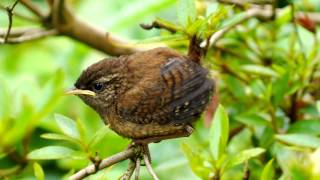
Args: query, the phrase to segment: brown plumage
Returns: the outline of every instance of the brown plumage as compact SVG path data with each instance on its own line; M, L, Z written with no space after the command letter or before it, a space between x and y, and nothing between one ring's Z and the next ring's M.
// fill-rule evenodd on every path
M91 66L83 72L75 84L76 89L93 91L95 96L79 93L75 93L87 104L97 111L106 124L109 124L110 128L122 136L134 139L139 139L157 138L190 134L189 130L194 121L198 119L200 115L204 110L213 92L214 86L213 80L209 78L207 70L187 57L180 54L168 48L157 48L152 50L141 52L127 56L105 59Z

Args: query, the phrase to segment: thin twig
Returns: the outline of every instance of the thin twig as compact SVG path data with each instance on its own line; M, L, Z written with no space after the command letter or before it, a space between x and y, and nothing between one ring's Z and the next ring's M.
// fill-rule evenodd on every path
M154 180L159 180L159 179L153 169L151 165L150 160L147 154L148 153L144 153L143 155L144 161L146 165L148 171Z
M30 10L33 14L37 16L41 19L44 19L46 15L36 6L29 0L20 0L21 4L23 5Z
M21 19L22 19L32 22L37 23L41 22L39 20L31 17L26 16L17 12L13 12L13 16L15 16ZM7 11L7 8L4 6L0 4L0 9L6 11Z
M248 20L255 17L264 20L268 20L272 19L273 16L275 16L283 10L278 8L274 9L273 6L268 5L264 5L263 9L261 6L255 6L251 8L246 11L244 16L236 22L235 22L228 26L221 29L213 34L210 39L210 46L214 45L227 33L238 25L239 25ZM294 19L302 18L300 17L303 16L307 16L314 22L318 24L320 24L320 13L304 12L295 12L294 15ZM219 0L220 3L237 4L243 6L247 3L257 3L260 1L249 1L229 0ZM261 4L270 4L268 0ZM201 43L202 47L203 47L207 44L204 42Z
M136 160L136 164L135 175L135 180L139 180L140 170L141 164L141 160L139 156Z
M49 29L51 30L44 30L34 33L23 35L18 37L8 38L6 42L5 39L0 38L0 44L13 44L20 43L33 40L40 39L49 36L57 35L58 33L58 31L54 29Z
M143 29L150 30L154 28L159 29L164 29L172 33L175 33L180 30L176 25L166 22L162 22L161 20L157 19L155 20L150 24L140 24L140 25Z
M136 162L132 160L129 162L128 170L127 168L126 172L118 179L123 180L130 180L131 176L132 176L134 171L136 167Z
M90 175L95 173L99 170L103 169L117 163L135 156L137 152L137 148L133 147L125 150L107 158L103 159L99 165L97 170L93 164L86 167L76 173L69 178L71 180L79 180L84 178Z
M26 33L30 33L32 32L39 31L38 27L37 29L35 28L13 28L10 32L9 38L10 37L15 37L20 36ZM7 28L0 28L0 37L4 38L6 36L7 32Z
M272 12L271 11L258 8L252 8L246 11L244 16L236 22L228 26L223 28L215 33L214 33L210 39L210 45L215 45L217 42L219 40L228 32L234 28L238 25L241 24L251 18L256 17L262 18L264 19L268 19L272 16Z
M12 26L12 21L13 11L17 4L18 4L19 0L16 0L14 4L13 4L11 8L8 7L6 8L9 20L9 23L6 35L4 38L4 42L7 42L8 38L9 37Z

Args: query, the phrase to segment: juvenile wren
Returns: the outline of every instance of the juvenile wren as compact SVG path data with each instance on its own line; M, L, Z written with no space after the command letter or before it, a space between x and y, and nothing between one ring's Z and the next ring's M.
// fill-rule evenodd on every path
M69 94L76 94L88 105L96 111L110 128L120 135L135 140L148 140L151 142L172 138L191 135L192 125L199 117L204 110L210 99L213 93L214 85L214 81L208 77L208 71L190 58L168 48L157 48L148 51L140 52L130 55L113 58L104 59L92 65L85 70L78 79L75 84L75 89L69 91Z

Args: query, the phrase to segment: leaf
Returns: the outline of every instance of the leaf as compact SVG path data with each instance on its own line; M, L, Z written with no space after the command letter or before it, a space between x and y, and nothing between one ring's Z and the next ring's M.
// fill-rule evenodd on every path
M104 126L98 130L90 140L89 143L89 149L90 149L96 146L103 140L104 140L104 138L108 133L109 131L107 126Z
M222 105L219 105L215 114L210 130L210 140L209 138L210 148L211 152L215 160L218 161L225 151L226 146L227 144L229 132L229 121L227 113L223 107Z
M283 10L278 13L280 14L277 14L277 17L275 21L275 24L279 26L282 26L287 23L291 21L292 19L291 14L292 16L292 11L291 7L287 6L289 7L283 8Z
M186 155L189 162L190 166L192 170L195 174L203 179L208 179L210 172L211 174L212 168L204 166L205 160L202 155L197 152L194 151L194 148L192 148L188 145L184 143L182 145L182 149L185 155Z
M254 148L250 149L244 150L236 154L229 157L229 158L224 165L224 166L222 171L224 172L226 170L235 166L243 163L248 160L261 154L265 152L265 149L261 148Z
M53 140L62 140L66 141L79 145L81 145L79 141L78 140L68 136L62 134L50 133L45 133L47 134L43 134L42 133L41 138Z
M275 81L275 82L272 87L272 103L276 106L283 100L284 96L288 93L289 87L289 78L290 74L288 73L287 73Z
M269 122L262 117L256 114L242 114L244 115L239 115L235 117L236 120L245 124L249 126L268 126L269 124Z
M186 28L194 22L196 18L197 14L196 9L195 0L178 0L177 3L177 12L178 20L179 24Z
M60 129L64 134L73 138L78 139L80 138L79 132L78 132L76 123L71 119L62 115L58 114L55 114L55 119Z
M246 97L245 88L245 84L238 79L232 76L228 75L226 75L224 79L226 83L226 85L231 93L236 97L239 99L244 100L248 99Z
M274 178L274 174L273 163L274 159L271 159L265 166L263 169L262 173L261 174L260 180L269 180L274 179L273 176Z
M28 159L37 160L46 160L59 159L68 158L72 157L74 150L71 149L66 147L58 146L49 146L38 149L37 149L29 153L27 157Z
M186 35L179 33L172 35L167 35L157 36L149 38L142 40L137 43L138 47L140 44L153 43L170 43L174 42L176 43L178 41L186 41L188 39Z
M320 146L320 138L313 136L305 134L288 134L284 135L276 135L276 139L280 141L281 142L288 143L286 144L297 146L311 148L319 148Z
M44 180L45 178L44 172L40 164L39 164L35 162L33 165L34 173L35 177L36 175L37 180Z
M255 79L255 81L254 79L250 85L252 93L256 96L260 98L263 97L264 93L265 94L266 89L265 85L261 79Z
M320 101L319 99L316 103L317 110L319 115L320 115Z
M257 75L268 76L275 77L279 76L278 75L275 71L270 68L264 67L264 66L249 64L251 65L245 65L241 66L241 68L243 71Z
M315 136L320 135L320 130L319 132L320 126L320 119L318 120L309 120L297 121L296 123L292 124L288 130L288 133L295 133L306 134L313 135Z

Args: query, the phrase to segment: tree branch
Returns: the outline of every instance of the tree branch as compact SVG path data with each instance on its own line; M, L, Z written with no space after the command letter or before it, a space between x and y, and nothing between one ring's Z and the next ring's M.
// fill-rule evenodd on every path
M153 169L150 162L150 159L146 153L143 155L144 161L145 163L148 171L154 180L159 180L159 179Z
M109 157L102 160L98 167L98 169L95 168L95 165L90 165L79 171L73 175L68 179L72 180L79 180L84 178L90 175L95 173L99 170L103 169L117 163L135 156L137 152L139 149L136 147L132 147L125 150L114 155Z
M29 0L20 0L20 3L26 7L28 9L35 15L41 19L44 19L46 16L42 11Z
M39 39L50 36L57 35L58 33L58 31L54 29L49 29L51 30L42 30L28 34L26 34L16 37L8 37L7 41L4 40L6 39L2 39L0 34L0 44L15 44L24 42L34 40Z
M245 12L245 14L242 18L230 25L221 29L212 35L210 39L210 46L215 45L217 42L219 40L227 33L231 30L235 28L237 25L241 24L251 18L256 17L263 19L267 19L271 18L272 14L272 11L268 10L268 9L252 8Z
M15 15L16 17L32 22L37 23L41 22L39 20L31 17L26 16L17 12L12 12L14 17ZM0 9L5 11L8 9L6 7L0 4Z
M132 159L129 163L129 165L127 171L118 179L123 180L130 180L131 176L132 176L134 171L136 167L136 161L135 163Z
M12 21L13 11L17 4L18 4L19 0L16 0L14 4L13 4L11 8L9 7L6 8L8 16L9 22L9 23L8 27L7 32L4 38L4 42L7 42L8 41L8 37L9 37L12 26Z
M213 34L210 39L210 46L214 46L221 38L231 30L235 28L236 26L241 24L250 19L255 17L256 18L264 20L270 20L275 16L283 10L277 8L275 12L273 8L273 7L269 5L268 5L263 8L256 6L245 11L245 15L242 18L228 26L221 29ZM302 12L297 12L294 17L297 19L307 16L314 22L318 24L320 24L320 13ZM206 43L202 41L202 47L204 47Z

